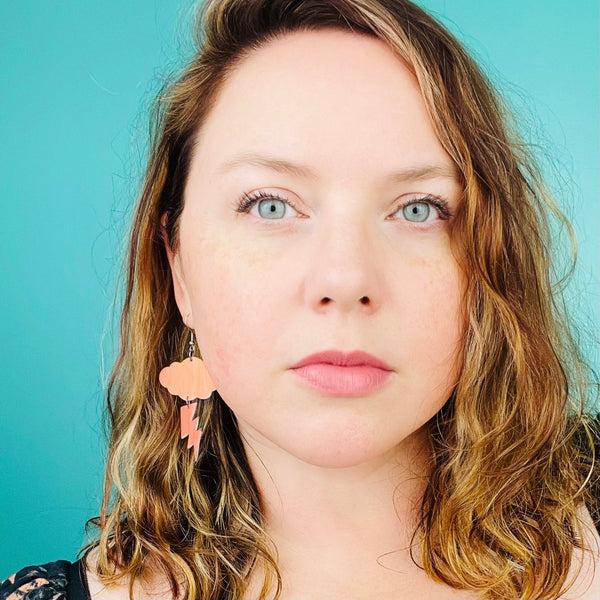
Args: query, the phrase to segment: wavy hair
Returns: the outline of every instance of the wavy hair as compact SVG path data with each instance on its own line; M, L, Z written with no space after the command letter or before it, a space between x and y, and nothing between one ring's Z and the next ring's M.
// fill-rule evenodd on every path
M126 287L120 326L120 350L108 383L106 421L109 443L101 514L87 521L99 530L97 538L80 549L85 558L93 548L100 547L96 575L107 585L129 575L129 588L151 568L165 573L174 597L223 599L243 597L250 573L264 564L264 582L259 598L281 594L281 577L262 522L260 500L232 412L217 393L199 409L203 432L198 463L179 438L178 406L158 381L159 369L185 355L186 329L177 308L164 240L178 250L178 225L193 146L226 78L248 54L288 32L334 28L377 37L389 45L415 75L439 140L458 168L465 198L452 230L452 244L469 281L465 298L468 322L460 380L446 404L428 423L431 465L415 535L420 532L423 568L430 578L454 587L478 591L482 598L512 599L555 598L564 592L574 548L583 548L584 524L577 509L583 504L594 505L591 487L598 477L594 455L594 415L590 408L597 397L597 377L578 349L562 299L564 285L572 273L576 257L573 229L550 194L534 156L520 136L511 113L484 73L457 40L431 16L408 0L209 0L199 6L195 54L185 69L158 94L151 116L151 144L147 167L132 221L126 263ZM558 278L551 233L552 218L565 227L572 244L570 271Z

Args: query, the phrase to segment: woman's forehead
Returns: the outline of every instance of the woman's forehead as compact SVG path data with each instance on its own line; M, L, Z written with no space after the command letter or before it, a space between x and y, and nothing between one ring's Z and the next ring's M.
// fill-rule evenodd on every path
M453 166L437 137L418 84L408 68L383 41L371 36L335 30L320 30L307 32L295 32L255 50L232 71L222 86L214 106L201 126L194 154L200 155L203 164L210 164L214 173L235 159L236 155L253 152L280 157L310 157L330 173L337 170L336 177L356 173L357 168L385 172L431 165Z

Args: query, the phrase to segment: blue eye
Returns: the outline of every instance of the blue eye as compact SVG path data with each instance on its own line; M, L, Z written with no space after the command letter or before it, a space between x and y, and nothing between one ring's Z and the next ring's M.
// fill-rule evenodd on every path
M247 213L254 205L258 204L258 216L272 220L282 220L286 215L286 208L294 211L290 216L298 215L298 212L288 200L276 194L261 190L251 194L244 194L236 211L240 213ZM414 223L419 223L429 221L432 214L443 220L448 220L452 215L445 201L429 195L403 203L394 214L402 211L404 220Z
M276 194L260 191L253 194L245 194L242 199L236 211L242 213L249 212L254 205L258 203L258 213L262 218L275 220L280 219L284 217L286 212L286 207L290 208L297 214L297 212L288 200Z
M428 221L431 214L437 214L439 219L446 220L452 216L448 208L447 203L437 198L431 196L428 196L407 202L400 206L397 212L402 211L405 220L415 223ZM435 209L432 212L432 207Z
M413 202L404 206L402 209L403 214L407 220L417 222L422 222L427 220L430 214L431 210L430 205L424 202Z

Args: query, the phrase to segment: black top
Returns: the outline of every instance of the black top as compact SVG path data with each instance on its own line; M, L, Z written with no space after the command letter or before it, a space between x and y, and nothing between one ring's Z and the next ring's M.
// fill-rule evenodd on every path
M81 559L74 562L60 560L43 564L24 567L9 577L0 584L0 600L91 600L85 569Z

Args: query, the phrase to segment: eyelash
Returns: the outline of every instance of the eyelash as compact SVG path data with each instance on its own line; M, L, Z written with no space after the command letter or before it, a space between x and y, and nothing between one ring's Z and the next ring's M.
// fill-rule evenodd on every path
M244 193L240 199L238 208L235 211L239 213L245 213L249 211L252 206L262 199L268 199L279 200L290 205L295 210L299 212L291 202L275 193L271 193L262 190L252 193ZM436 208L441 220L448 220L453 216L448 206L447 202L443 200L430 195L426 195L409 201L398 206L394 213L402 209L411 204L423 202L430 204Z

